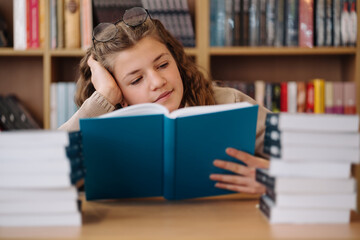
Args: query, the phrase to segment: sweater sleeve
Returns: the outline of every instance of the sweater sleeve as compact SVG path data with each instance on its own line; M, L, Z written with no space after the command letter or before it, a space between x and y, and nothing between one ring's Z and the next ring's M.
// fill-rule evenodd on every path
M79 122L80 118L90 118L99 116L112 111L116 108L113 105L107 101L106 98L96 91L87 99L84 102L77 112L66 122L61 126L60 125L59 130L73 131L78 130L80 129Z

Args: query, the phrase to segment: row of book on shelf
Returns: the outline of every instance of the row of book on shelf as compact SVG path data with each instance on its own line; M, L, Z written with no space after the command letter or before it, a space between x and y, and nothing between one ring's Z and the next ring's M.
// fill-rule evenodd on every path
M56 129L72 117L72 115L79 109L75 103L74 99L76 88L76 82L53 82L50 87L50 129Z
M266 119L266 126L264 144L264 152L270 155L270 169L256 169L256 180L266 186L266 193L260 198L260 209L271 223L348 223L350 219L350 211L357 209L357 187L355 179L351 174L352 164L360 164L360 148L359 115L331 115L323 114L319 115L300 113L296 114L284 113L268 113Z
M13 9L14 29L13 33L14 49L18 50L35 49L44 47L46 29L46 23L48 20L50 27L50 33L49 37L50 41L50 48L87 48L91 45L93 23L92 10L92 0L48 0L49 9L46 9L46 0L14 0L13 5ZM48 11L49 20L45 18Z
M75 185L84 177L85 173L82 158L81 132L50 131L42 130L25 130L23 131L14 131L4 132L0 134L0 227L5 227L24 226L28 227L41 226L77 226L81 225L81 203L78 197L78 192Z
M266 82L262 80L258 80L252 83L239 81L220 81L219 85L231 87L238 89L256 100L259 104L264 106L273 112L288 112L293 113L297 112L318 113L354 114L356 113L356 87L355 82L339 82L326 81L323 79L314 79L308 82L300 81L294 81L275 83Z
M93 27L100 22L115 22L121 18L126 9L137 6L142 6L148 10L152 18L159 19L172 34L187 47L193 47L195 44L195 39L193 27L189 11L187 0L176 1L174 0L159 0L161 1L149 0L119 1L105 0L49 0L49 36L51 49L71 48L81 48L85 50L91 46L92 42L92 33ZM14 49L20 50L43 47L46 32L45 29L45 10L45 0L14 0L13 14L14 22Z
M356 0L246 0L210 0L210 40L211 46L298 46L302 47L325 46L353 46L356 44L357 28Z

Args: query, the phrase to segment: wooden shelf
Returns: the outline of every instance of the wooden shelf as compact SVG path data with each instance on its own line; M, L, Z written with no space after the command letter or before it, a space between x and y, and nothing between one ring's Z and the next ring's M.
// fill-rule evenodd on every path
M43 56L44 54L44 50L40 49L35 49L19 50L15 50L12 48L0 48L0 56L17 56L21 57L32 56Z
M211 47L209 51L211 55L218 55L223 56L228 55L232 56L245 55L257 55L261 56L262 55L356 55L356 47L341 47L337 48L333 47L318 47L310 48L288 47L278 47L280 48L272 47Z

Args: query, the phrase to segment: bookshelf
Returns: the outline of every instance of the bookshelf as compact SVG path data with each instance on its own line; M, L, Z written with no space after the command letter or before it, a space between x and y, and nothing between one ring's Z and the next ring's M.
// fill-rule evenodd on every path
M357 85L357 92L360 92L360 37L357 38L357 47L316 47L312 48L282 47L210 47L210 0L188 0L190 12L194 21L196 40L196 46L192 48L186 48L186 52L193 57L200 68L206 75L210 74L215 80L241 80L250 82L260 79L271 82L277 82L294 80L299 81L305 81L313 78L320 77L330 81L355 81ZM0 94L16 93L38 122L45 128L49 128L50 120L50 86L51 82L68 81L75 81L77 77L77 66L84 53L82 49L61 49L53 50L49 48L49 34L46 34L44 48L32 50L18 51L8 48L0 48L0 61L1 65L0 78ZM13 10L12 1L0 1L0 12L5 18L8 24L9 36L13 36ZM357 109L360 109L360 93L357 97ZM358 26L360 23L360 15L358 10ZM49 17L49 11L45 12L47 20ZM45 29L49 29L49 22L47 21ZM44 1L47 6L49 1Z

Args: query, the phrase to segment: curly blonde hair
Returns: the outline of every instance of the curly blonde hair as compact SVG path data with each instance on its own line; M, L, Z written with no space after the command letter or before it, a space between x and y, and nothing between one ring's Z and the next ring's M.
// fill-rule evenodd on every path
M165 45L172 55L176 62L183 82L184 90L181 106L215 105L215 102L213 94L212 83L210 79L206 79L202 73L198 69L191 57L187 56L182 45L167 31L159 20L148 18L144 23L136 27L130 27L122 22L117 24L118 31L114 38L106 42L98 42L95 40L94 44L89 48L80 63L80 76L77 82L77 88L75 96L75 101L78 106L82 105L84 101L92 95L95 89L91 81L91 72L87 62L90 56L91 56L111 72L113 68L112 61L114 54L130 48L145 37L152 37Z

